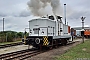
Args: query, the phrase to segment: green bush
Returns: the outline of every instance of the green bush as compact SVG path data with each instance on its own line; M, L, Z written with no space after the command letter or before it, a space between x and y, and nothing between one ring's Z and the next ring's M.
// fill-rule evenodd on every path
M22 32L9 31L6 31L2 32L1 30L0 35L0 42L12 42L17 40L15 39L18 39L19 37L19 39L23 37L24 37L24 33ZM26 37L27 36L30 34L26 33Z

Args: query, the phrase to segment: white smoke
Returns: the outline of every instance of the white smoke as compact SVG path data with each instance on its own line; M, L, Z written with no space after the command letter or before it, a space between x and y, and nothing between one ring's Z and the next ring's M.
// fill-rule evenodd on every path
M49 14L49 15L52 14L57 15L61 15L62 13L62 9L60 4L60 0L30 0L27 4L31 12L34 16L43 16Z

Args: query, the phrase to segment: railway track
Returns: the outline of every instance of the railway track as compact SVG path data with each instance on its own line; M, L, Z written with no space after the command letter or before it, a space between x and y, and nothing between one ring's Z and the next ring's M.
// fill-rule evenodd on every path
M50 51L51 50L44 51L40 51L36 49L25 49L27 50L23 50L14 52L3 54L0 55L0 60L23 60L31 57L39 54L45 52ZM72 42L67 44L67 45L71 45L76 42ZM54 47L54 49L55 49L55 48Z
M14 43L10 44L0 45L0 48L4 48L13 46L22 45L24 43L21 42L17 42L19 43Z
M42 52L38 51L40 50L30 49L26 49L28 50L23 50L10 53L0 55L0 59L3 60L23 60L27 58L29 58Z

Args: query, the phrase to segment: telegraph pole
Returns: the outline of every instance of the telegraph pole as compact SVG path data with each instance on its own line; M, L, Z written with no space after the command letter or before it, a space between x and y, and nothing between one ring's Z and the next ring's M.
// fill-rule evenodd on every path
M84 44L84 21L86 17L81 17L82 23L82 41Z
M3 18L3 33L4 31L4 19L6 18Z

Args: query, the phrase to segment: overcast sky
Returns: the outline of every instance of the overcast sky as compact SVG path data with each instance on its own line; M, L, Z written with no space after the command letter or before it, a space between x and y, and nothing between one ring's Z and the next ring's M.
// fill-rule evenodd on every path
M27 2L31 0L0 0L0 32L1 30L2 32L3 28L2 25L3 27L2 21L3 23L2 19L5 18L5 30L22 31L24 31L25 28L28 28L28 21L34 17L31 13L29 9L28 10ZM90 0L60 0L61 5L63 8L63 4L66 3L67 5L67 21L68 21L70 26L73 27L81 26L81 17L84 16L86 17L85 22L85 26L90 26L90 19L89 21L90 17L89 18L90 14ZM49 12L49 7L48 10Z

